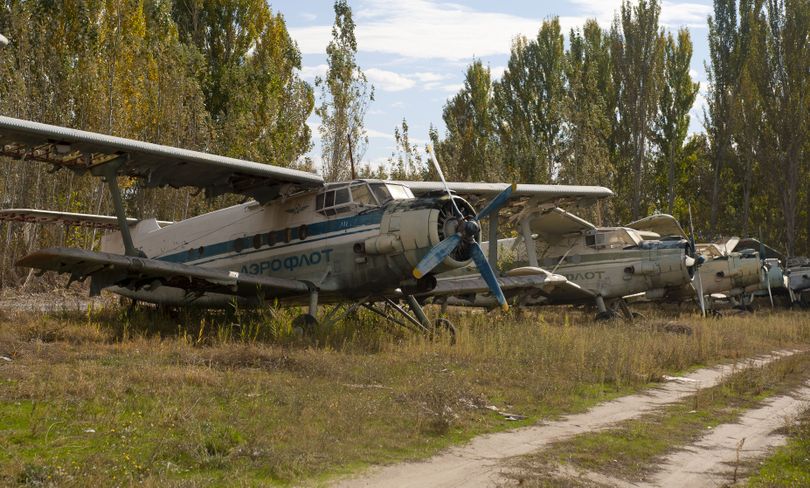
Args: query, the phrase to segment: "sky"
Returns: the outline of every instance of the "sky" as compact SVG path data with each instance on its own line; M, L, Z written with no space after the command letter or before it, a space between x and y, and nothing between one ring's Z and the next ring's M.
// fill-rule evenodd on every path
M393 133L404 117L408 122L410 139L421 146L427 141L430 125L435 125L443 136L445 129L441 115L444 104L462 88L466 68L476 57L490 67L493 79L500 78L507 63L512 41L517 36L535 37L543 20L558 15L566 41L571 28L581 28L587 18L595 18L604 29L610 26L622 0L500 0L496 2L481 0L349 0L354 16L358 46L357 62L375 88L375 99L370 105L364 122L370 142L362 161L376 167L390 157L395 148ZM327 70L325 49L330 39L334 13L332 0L269 0L272 9L284 16L290 35L297 43L302 55L301 77L310 82ZM683 27L689 28L694 46L691 75L700 83L700 92L691 113L690 132L702 132L702 109L705 104L706 78L704 63L708 58L707 18L712 12L711 0L672 1L663 0L660 21L663 28L674 32ZM309 155L320 168L320 149L317 127L320 120L314 115L307 121L312 129L314 146Z

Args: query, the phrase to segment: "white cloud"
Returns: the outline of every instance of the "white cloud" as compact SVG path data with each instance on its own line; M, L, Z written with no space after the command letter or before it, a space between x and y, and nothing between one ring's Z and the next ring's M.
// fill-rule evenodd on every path
M373 129L367 128L366 133L369 139L385 139L394 140L393 134Z
M464 83L458 83L456 84L449 84L441 86L441 90L450 93L455 93L459 91L464 87Z
M506 69L506 66L497 66L495 67L491 67L490 70L491 74L491 78L493 81L502 77Z
M689 130L690 134L703 132L703 127L702 127L704 115L704 110L707 109L707 101L703 93L698 92L695 101L689 113L690 117L690 126Z
M356 31L360 51L391 54L414 59L441 59L458 60L509 53L512 39L519 34L534 35L542 20L495 12L485 12L454 3L445 3L432 0L410 0L406 2L392 2L388 0L361 0L354 9L358 19ZM331 35L331 25L288 29L304 54L319 54L324 52Z
M686 26L691 29L698 28L707 28L707 19L713 12L712 5L686 2L673 2L663 1L660 20L663 25L673 29Z
M691 28L705 28L707 18L712 12L712 5L692 2L663 1L661 6L660 21L662 25L671 29L676 29L683 26ZM577 9L581 17L566 17L564 22L561 17L562 26L581 27L587 18L595 18L603 28L607 28L613 21L621 6L622 0L569 0Z
M324 77L328 69L328 64L320 64L315 66L303 66L301 69L301 77L305 80L314 80L318 76Z
M317 19L317 15L311 12L302 12L298 15L306 21L313 21Z
M377 88L384 91L392 91L392 92L405 90L413 87L415 83L414 81L398 73L374 68L370 68L364 71L369 81Z
M410 75L420 82L424 83L428 83L442 81L450 77L448 74L439 73L431 72L417 72Z

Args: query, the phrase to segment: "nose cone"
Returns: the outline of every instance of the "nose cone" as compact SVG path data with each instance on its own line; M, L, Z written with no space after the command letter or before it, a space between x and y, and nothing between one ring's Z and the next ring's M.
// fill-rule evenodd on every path
M480 226L476 221L472 220L467 220L464 225L465 225L465 234L469 236L476 236L480 231Z

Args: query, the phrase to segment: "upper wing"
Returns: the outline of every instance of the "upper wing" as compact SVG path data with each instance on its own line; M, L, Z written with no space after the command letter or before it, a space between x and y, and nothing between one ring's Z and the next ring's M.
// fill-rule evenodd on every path
M596 228L593 224L577 216L558 207L554 207L546 211L535 213L529 217L529 223L532 233L538 234L539 238L548 243L554 243L561 237L567 234L589 230L595 230Z
M678 222L673 216L666 214L658 214L649 216L633 222L627 225L627 227L642 231L652 232L657 234L662 237L667 236L675 236L687 238L686 234Z
M261 297L271 299L303 295L308 292L308 286L303 282L285 279L248 275L226 270L219 270L143 258L69 248L52 248L38 251L25 257L15 264L46 271L71 274L71 280L82 280L89 276L93 279L91 286L91 293L96 294L103 288L113 286L135 289L165 285L183 289L190 293L210 292L249 298Z
M9 221L35 223L62 224L110 230L119 230L117 218L113 216L95 215L65 212L40 210L34 209L5 209L0 211L0 221ZM134 218L128 218L127 222L131 227L140 221ZM174 222L166 221L156 221L161 227L172 224Z
M758 240L753 238L743 238L736 242L733 251L740 251L746 249L751 249L761 253L764 249L764 255L760 258L776 258L784 260L784 254L780 251L762 243Z
M553 185L527 184L518 184L512 194L509 206L519 208L521 201L528 206L535 206L543 204L565 205L574 204L581 206L593 205L599 199L612 196L613 192L607 188L596 186ZM507 183L482 183L448 182L449 189L476 205L487 202L511 185ZM409 187L416 196L434 192L445 192L442 182L422 181L406 181L401 183Z
M0 116L0 154L13 158L45 162L81 173L88 171L95 175L101 175L101 168L110 163L120 164L117 171L119 175L141 178L147 187L171 186L176 188L188 186L204 189L207 196L211 197L227 193L241 194L265 202L301 189L322 187L324 181L320 176L306 172L145 142Z

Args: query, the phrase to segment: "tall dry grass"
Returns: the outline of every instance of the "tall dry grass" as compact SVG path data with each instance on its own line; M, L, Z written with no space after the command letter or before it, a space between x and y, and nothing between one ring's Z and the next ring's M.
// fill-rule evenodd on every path
M530 421L586 408L596 402L641 388L662 374L787 347L804 347L810 340L808 314L781 313L715 320L679 316L679 329L660 317L634 324L594 323L578 313L545 312L515 316L463 312L453 314L459 332L456 345L392 329L364 312L336 327L317 331L313 337L298 337L290 325L293 312L278 311L187 314L171 317L144 310L128 315L124 309L107 308L51 315L0 314L0 353L12 361L0 361L0 484L53 482L59 485L109 485L129 483L197 485L299 481L368 464L420 457L477 434L516 426L485 407L491 406L528 416ZM667 332L686 329L692 334Z

